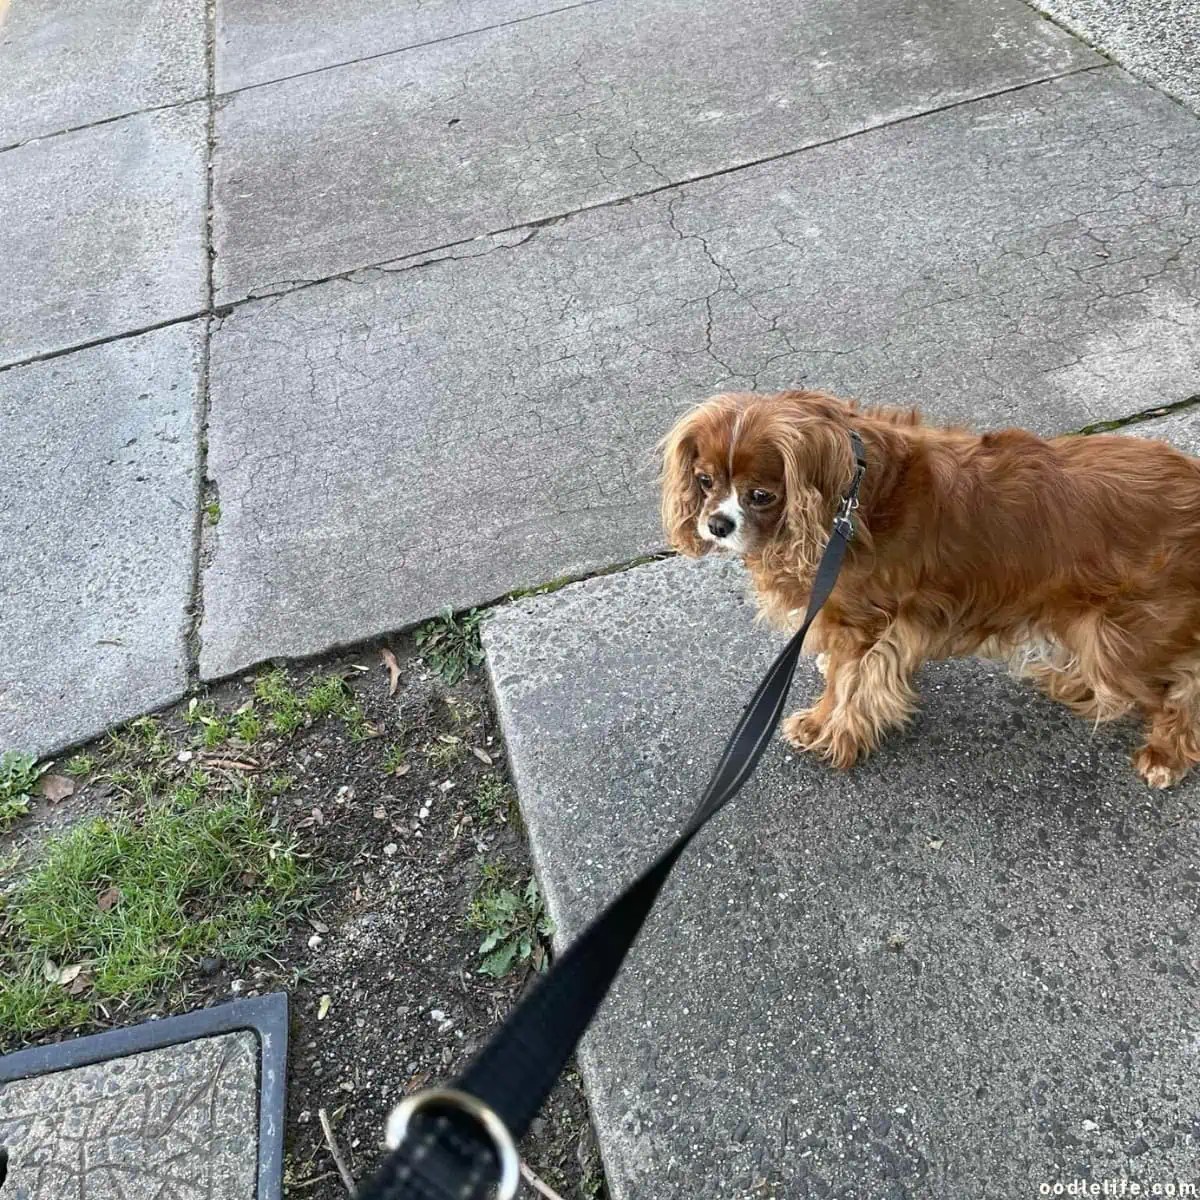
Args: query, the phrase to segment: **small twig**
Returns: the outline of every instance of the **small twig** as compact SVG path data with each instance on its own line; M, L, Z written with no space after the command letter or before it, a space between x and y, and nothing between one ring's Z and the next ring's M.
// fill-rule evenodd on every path
M330 1171L299 1182L289 1182L288 1187L288 1191L296 1191L310 1187L336 1176L337 1172Z
M563 1200L560 1195L538 1177L522 1159L520 1163L520 1172L525 1181L547 1200Z
M342 1155L333 1130L328 1114L324 1108L319 1108L318 1116L328 1149L343 1183L350 1197L356 1197L356 1185Z

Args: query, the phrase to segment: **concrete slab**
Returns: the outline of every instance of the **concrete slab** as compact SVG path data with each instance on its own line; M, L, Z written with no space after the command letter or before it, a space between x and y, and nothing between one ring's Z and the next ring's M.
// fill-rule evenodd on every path
M485 5L464 4L462 0L429 0L413 5L410 0L344 0L338 5L336 22L329 22L329 7L314 0L216 0L216 82L218 91L227 92L439 40L455 37L579 5L568 0L491 0Z
M816 386L872 400L920 404L936 419L1061 431L1195 393L1200 341L1200 212L1187 206L1200 148L1200 125L1166 98L1108 68L932 115L741 172L464 248L416 269L378 270L238 308L213 335L208 470L219 486L223 513L213 566L205 574L202 674L218 678L273 655L308 655L526 586L623 560L660 546L651 448L686 403L724 387Z
M1136 75L1174 96L1200 114L1200 7L1191 0L1140 0L1136 3L1127 3L1123 0L1031 0L1034 6L1112 57Z
M153 1200L167 1196L252 1200L256 1195L258 1121L258 1040L252 1032L242 1032L202 1039L105 1062L0 1085L0 1143L9 1147L9 1175L4 1187L7 1200L63 1200L66 1196L120 1197L124 1200Z
M132 5L125 0L83 0L65 7L54 0L19 0L0 19L0 146L154 107L198 99L207 92L205 9L191 0L150 0Z
M785 152L962 99L1102 62L1091 51L1014 0L982 7L965 0L918 6L903 0L873 0L848 23L840 0L813 0L797 22L791 0L764 0L731 6L724 0L613 0L239 93L218 111L214 193L215 281L222 302L287 281L317 279Z
M0 366L191 314L206 308L205 223L206 105L198 104L139 115L22 146L0 153L0 261L5 265L0 277Z
M0 746L43 754L101 733L108 726L179 698L187 684L186 611L191 599L198 450L197 417L203 326L197 321L0 373L0 544L16 550L5 555L4 604L0 606Z
M758 1196L1013 1199L1081 1179L1194 1184L1200 1156L1196 911L1200 895L1200 779L1165 795L1147 791L1128 765L1135 731L1125 726L1095 730L995 669L964 661L930 667L922 674L923 711L913 727L851 773L840 774L772 747L744 793L679 865L580 1056L613 1199ZM743 705L782 640L753 627L740 571L730 564L672 561L589 582L495 612L483 632L490 670L539 875L563 945L675 833L694 804ZM792 697L796 707L819 690L816 669L804 659Z

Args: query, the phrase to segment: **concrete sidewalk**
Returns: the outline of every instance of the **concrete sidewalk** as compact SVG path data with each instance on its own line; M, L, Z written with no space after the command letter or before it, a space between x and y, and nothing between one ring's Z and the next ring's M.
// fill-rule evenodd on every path
M924 408L932 418L1064 432L1200 397L1200 61L1174 53L1190 36L1190 13L1051 0L1052 22L1022 3L655 0L348 1L344 3L174 0L15 0L0 23L0 647L0 745L46 754L270 657L311 655L525 587L630 560L660 546L650 448L685 404L719 389L803 385ZM582 1057L614 1198L751 1195L1014 1198L1075 1177L1195 1182L1198 1146L1195 784L1149 800L1129 770L1123 731L1090 732L995 673L960 665L929 672L923 722L850 778L772 753L753 789L686 863ZM490 663L543 884L567 937L674 826L773 643L749 629L734 577L676 561L588 583L502 613L488 628ZM1128 428L1200 447L1187 410ZM1088 32L1116 63L1056 22Z
M649 448L682 405L718 388L805 384L924 405L934 416L1062 431L1197 392L1197 213L1186 204L1200 150L1197 119L1021 4L806 3L651 0L343 5L332 25L325 5L218 0L212 29L193 0L130 6L90 0L65 16L47 0L12 6L0 35L0 262L0 405L3 417L0 529L8 562L0 611L0 743L45 753L272 655L309 655L524 586L626 560L658 546Z

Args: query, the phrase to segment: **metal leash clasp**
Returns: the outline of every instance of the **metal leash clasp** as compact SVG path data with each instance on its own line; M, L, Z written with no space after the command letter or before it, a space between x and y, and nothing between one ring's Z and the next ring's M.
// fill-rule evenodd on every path
M834 530L847 542L852 541L855 530L853 514L859 507L858 493L866 468L865 450L857 433L851 430L851 438L856 464L855 471L850 484L840 504L834 519Z
M855 493L856 487L843 498L834 520L834 529L845 541L849 542L854 538L855 529L853 514L859 507L859 502Z
M405 1098L390 1112L385 1129L385 1142L389 1150L396 1150L406 1138L412 1117L424 1109L437 1107L454 1109L473 1118L490 1139L499 1168L499 1180L496 1186L495 1200L515 1200L520 1182L520 1161L515 1143L506 1125L491 1107L474 1096L455 1089L429 1089Z

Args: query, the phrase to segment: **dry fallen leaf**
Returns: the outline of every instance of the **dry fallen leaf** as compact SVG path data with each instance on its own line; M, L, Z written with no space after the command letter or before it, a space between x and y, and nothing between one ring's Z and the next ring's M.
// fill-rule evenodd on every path
M331 998L329 994L321 994L317 1015L318 1020L324 1020L328 1014L331 1006Z
M327 924L320 920L309 916L308 922L317 933L324 934L329 933L329 928Z
M389 696L394 696L397 690L400 676L400 669L394 653L386 647L380 650L381 660L388 670L390 679Z
M111 886L97 896L97 906L100 911L108 912L113 907L121 897L120 890L115 886Z
M68 993L73 996L78 996L92 986L92 978L89 972L85 970L80 972L73 982L70 983L67 988Z
M394 776L401 777L407 775L411 769L409 764L405 763L398 765L394 772Z
M933 850L940 850L944 844L944 839L930 839L927 843L927 847Z
M312 817L316 824L320 825L324 825L324 818L322 810L315 806L311 811Z
M484 750L478 747L472 747L472 752L478 760L489 766L493 765L493 758Z
M75 784L71 779L65 776L55 774L43 776L38 785L38 792L49 801L57 803L71 796L75 791Z
M381 805L376 805L373 810L373 815L375 819L383 820L387 818L387 812L385 807Z
M248 888L253 887L257 881L257 875L251 871L244 871L240 877L241 883Z
M47 982L59 984L65 986L75 981L84 967L83 962L66 966L59 968L52 959L47 959L43 967L43 975Z
M446 734L439 734L437 740L449 745L456 745L461 743L461 738L454 735Z

